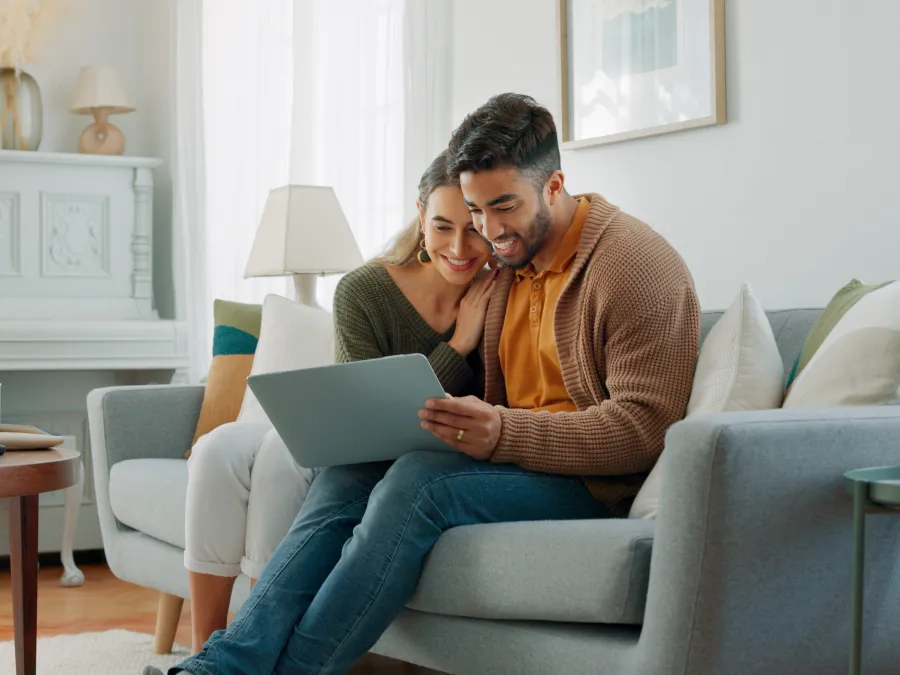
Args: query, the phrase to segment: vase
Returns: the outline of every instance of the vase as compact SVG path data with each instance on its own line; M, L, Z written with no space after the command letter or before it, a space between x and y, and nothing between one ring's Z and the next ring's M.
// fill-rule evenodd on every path
M10 68L0 68L0 149L36 151L40 145L42 134L42 104L40 90L35 79L27 73Z

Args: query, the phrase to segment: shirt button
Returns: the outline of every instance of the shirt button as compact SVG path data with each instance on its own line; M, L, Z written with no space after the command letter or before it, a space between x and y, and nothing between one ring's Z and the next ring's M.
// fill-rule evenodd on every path
M531 306L530 311L533 313L537 311L537 307L535 306Z
M539 290L541 287L541 283L537 281L535 283L534 281L533 287L535 290Z

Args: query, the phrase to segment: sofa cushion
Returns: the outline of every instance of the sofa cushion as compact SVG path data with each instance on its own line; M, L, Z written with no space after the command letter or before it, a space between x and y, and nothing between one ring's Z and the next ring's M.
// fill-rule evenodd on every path
M811 334L798 365L797 374L788 391L784 404L784 408L827 408L843 406L870 406L900 403L900 281L866 287L855 279L836 295Z
M857 279L852 279L849 283L842 287L832 298L816 322L812 327L804 343L803 348L795 362L787 383L788 388L807 366L816 352L823 344L828 336L848 312L860 301L871 293L887 285L892 282L886 282L870 285L864 284Z
M324 310L311 307L271 293L265 298L263 306L259 342L254 357L250 374L255 375L327 365L334 363L334 332L332 315ZM251 389L247 386L237 421L272 424Z
M420 581L407 607L427 612L484 619L554 621L621 624L642 624L648 584L654 521L627 519L601 520L521 522L467 526L451 529L443 534L428 556Z
M686 414L687 417L733 410L776 409L781 404L784 369L772 328L764 311L748 283L744 283L730 307L710 331L700 350L693 386Z
M126 526L183 549L185 545L185 507L188 473L186 459L133 459L116 463L110 471L109 484L110 505L116 519Z

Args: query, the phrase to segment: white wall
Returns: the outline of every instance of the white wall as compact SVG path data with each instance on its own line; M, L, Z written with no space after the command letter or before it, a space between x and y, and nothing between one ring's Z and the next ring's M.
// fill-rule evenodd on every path
M44 112L44 130L40 152L77 152L79 133L92 121L91 117L71 114L68 109L81 66L113 64L121 71L125 84L136 105L136 112L110 118L125 134L127 155L161 157L165 163L155 172L154 231L154 269L156 306L164 318L174 317L174 297L171 265L172 223L171 152L174 124L174 27L172 19L173 0L79 0L70 4L70 13L65 16L66 27L57 29L54 39L43 45L34 61L25 68L35 77L41 90Z
M900 89L896 85L896 65L900 60L900 45L894 28L900 24L900 3L889 0L819 2L815 0L726 0L727 93L729 122L725 126L563 153L563 167L573 191L597 191L663 233L681 252L693 271L704 308L721 308L730 302L742 281L748 280L766 307L821 306L852 276L871 282L900 278L900 202L897 198L900 149ZM557 0L454 0L454 42L453 109L454 123L493 94L508 90L529 93L559 115L559 70L557 64Z

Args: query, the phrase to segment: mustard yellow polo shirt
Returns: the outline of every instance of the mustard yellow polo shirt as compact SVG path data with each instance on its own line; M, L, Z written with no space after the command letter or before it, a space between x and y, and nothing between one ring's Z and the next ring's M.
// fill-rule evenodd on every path
M552 411L575 411L576 407L565 388L554 333L554 323L556 306L570 274L590 204L589 199L581 198L571 223L549 266L538 274L531 263L516 272L516 278L510 292L499 345L499 358L506 386L508 407Z

